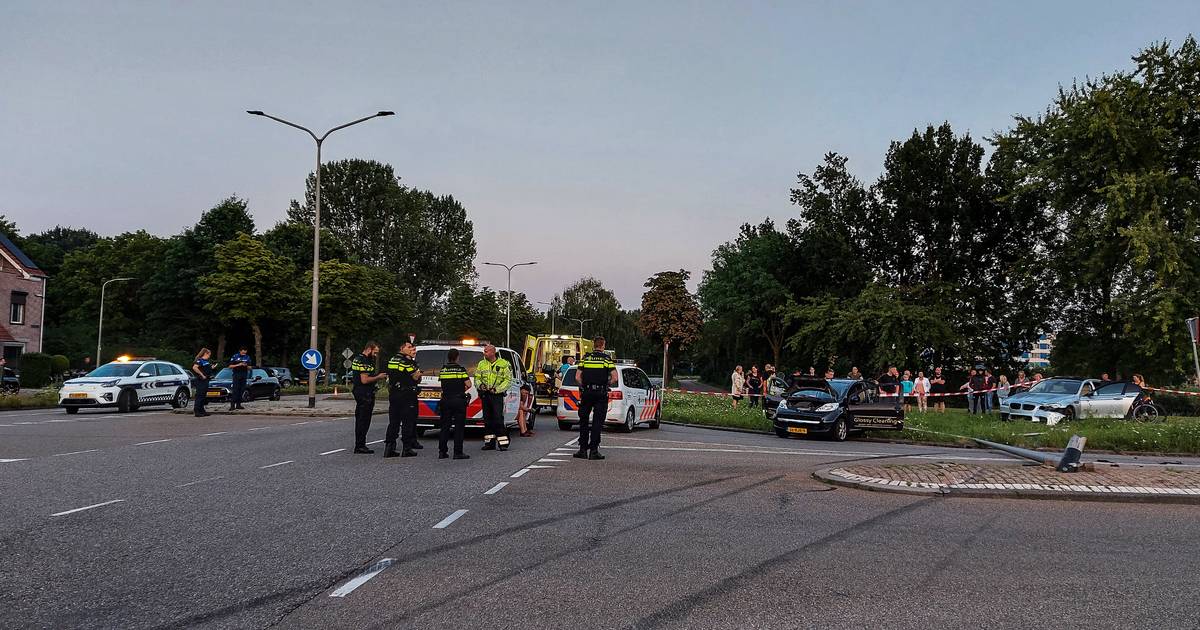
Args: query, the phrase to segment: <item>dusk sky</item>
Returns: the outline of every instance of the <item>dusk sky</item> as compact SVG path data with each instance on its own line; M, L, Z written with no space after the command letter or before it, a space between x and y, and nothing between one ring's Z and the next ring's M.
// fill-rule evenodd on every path
M28 234L59 224L87 227L105 235L141 229L168 236L195 222L200 213L232 193L247 198L261 230L279 221L313 167L313 142L299 132L243 112L258 108L321 130L385 108L397 114L337 133L325 144L325 160L359 157L391 163L406 185L454 195L465 205L475 225L479 261L541 261L514 274L514 288L542 301L583 275L595 275L616 292L626 308L637 308L645 279L657 271L684 268L698 281L715 247L733 236L741 222L793 216L788 194L799 171L810 172L828 150L841 152L864 181L877 178L888 142L944 120L978 138L1008 127L1014 114L1037 115L1050 102L1059 84L1131 67L1130 56L1155 40L1181 41L1200 21L1199 2L568 2L194 2L9 2L0 11L0 211ZM504 288L504 270L480 266L480 284Z

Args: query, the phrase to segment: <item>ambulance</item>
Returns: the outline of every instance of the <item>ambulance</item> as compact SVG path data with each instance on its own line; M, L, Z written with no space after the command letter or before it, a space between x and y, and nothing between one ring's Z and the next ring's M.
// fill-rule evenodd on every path
M420 436L427 430L434 430L440 427L440 408L441 390L438 374L445 363L448 351L453 348L459 351L458 363L465 368L472 378L472 387L468 390L469 400L466 413L466 428L484 427L481 401L474 380L477 365L484 357L483 347L487 344L469 338L458 341L423 341L417 346L415 359L422 373L418 394L418 412L417 431ZM509 427L516 427L520 401L520 390L525 374L521 360L516 352L507 348L497 347L497 355L510 363L512 371L510 385L505 395L504 406L504 424ZM533 428L534 418L527 418L528 427Z
M535 416L541 409L553 410L558 403L556 395L558 386L556 379L564 356L573 356L578 360L582 355L592 351L594 347L592 341L578 336L550 334L552 335L527 336L523 356L523 364L533 371L531 375L535 394L534 409Z
M634 366L618 364L616 368L618 375L618 384L610 389L608 409L605 421L606 426L619 428L625 432L632 432L637 424L647 424L652 430L660 427L662 394L661 389L652 383L646 373ZM577 370L573 366L565 375L558 394L557 419L560 430L569 430L578 425L580 396L579 385L576 379Z

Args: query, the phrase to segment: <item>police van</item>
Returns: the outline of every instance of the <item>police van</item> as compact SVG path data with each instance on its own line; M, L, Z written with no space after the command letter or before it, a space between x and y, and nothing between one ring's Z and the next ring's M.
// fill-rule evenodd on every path
M609 426L618 426L626 432L632 432L637 424L646 424L654 430L660 426L662 392L640 368L627 365L617 365L618 384L608 392L609 403L605 424ZM557 418L560 430L570 430L579 423L578 409L581 398L576 378L577 368L572 366L564 376L558 397Z
M466 428L484 427L482 404L476 386L475 377L477 364L484 358L484 344L468 339L455 342L422 342L416 348L416 361L422 373L422 377L418 391L418 415L417 428L418 434L440 427L440 411L441 389L438 376L450 349L457 349L459 353L458 364L465 368L472 379L472 387L468 390L469 400L466 413ZM497 356L508 361L511 367L511 378L504 402L504 424L509 427L516 427L520 401L520 391L525 374L520 358L516 352L507 348L497 347ZM526 420L529 428L533 428L534 418L530 417Z

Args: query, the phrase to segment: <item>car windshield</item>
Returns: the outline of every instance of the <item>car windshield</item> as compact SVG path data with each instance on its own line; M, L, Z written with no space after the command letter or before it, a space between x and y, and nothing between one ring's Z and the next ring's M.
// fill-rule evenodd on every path
M1029 391L1030 393L1041 394L1075 394L1079 392L1081 381L1077 380L1061 379L1051 379L1041 381L1033 386Z
M229 368L224 368L215 375L214 380L231 380L233 376L232 370Z
M86 375L89 377L127 377L133 375L142 364L138 363L109 363L94 370Z
M446 364L448 349L441 349L431 348L425 349L417 348L416 361L423 375L438 375L442 366ZM473 376L477 365L484 357L482 350L459 350L458 364L465 368Z

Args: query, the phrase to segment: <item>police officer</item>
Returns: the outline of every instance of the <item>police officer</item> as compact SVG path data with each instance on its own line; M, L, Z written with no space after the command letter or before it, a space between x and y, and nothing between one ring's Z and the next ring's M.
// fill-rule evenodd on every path
M366 447L366 437L371 421L375 400L375 384L378 380L387 378L387 372L376 374L374 362L380 346L375 341L370 341L364 347L363 351L352 359L351 368L353 387L352 391L355 401L355 446L353 452L357 454L374 454L374 450Z
M230 358L228 366L232 371L232 384L230 396L230 411L237 409L244 409L242 403L248 379L251 369L251 360L246 346L239 346L239 352Z
M415 360L416 352L415 345L406 341L400 348L398 353L390 358L386 366L389 383L389 421L385 436L384 457L409 457L417 455L416 450L424 447L416 440L417 398L421 373ZM396 441L399 433L403 447L402 453L396 452Z
M441 399L439 403L440 420L441 424L439 434L439 459L444 459L448 457L447 445L453 424L454 459L470 459L463 451L466 409L469 398L468 392L472 383L467 370L457 363L459 355L458 349L451 348L447 353L447 363L440 369L439 378L441 386Z
M617 384L617 374L614 361L604 352L606 341L603 337L595 337L594 342L594 351L585 354L577 364L577 377L581 398L578 410L580 421L579 451L573 455L578 459L601 460L606 459L598 450L604 423L608 408L608 388Z
M194 413L195 417L204 417L210 415L205 409L209 382L212 374L211 351L206 347L200 349L196 356L191 370L195 381L195 390Z
M483 450L507 450L510 444L504 419L504 402L511 380L511 365L504 359L498 356L494 345L488 343L484 349L484 358L476 366L476 381L482 404L485 432Z

